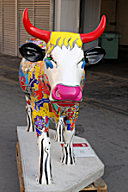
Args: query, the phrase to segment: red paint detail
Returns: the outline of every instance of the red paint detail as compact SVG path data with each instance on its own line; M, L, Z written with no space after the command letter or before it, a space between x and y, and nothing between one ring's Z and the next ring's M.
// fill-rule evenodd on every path
M29 100L26 100L26 104L30 105L31 104Z
M19 78L21 87L23 90L24 92L26 90L25 77L24 76Z
M48 128L45 128L45 132L48 132Z
M74 142L73 147L88 147L87 143L75 143Z
M72 132L77 119L75 119L73 123L71 125L71 130Z
M88 147L88 144L86 143L73 143L73 147ZM65 144L61 144L62 148L64 145Z
M82 92L80 87L78 86L74 87L62 85L61 84L57 84L54 88L52 92L52 98L56 100L60 100L59 101L63 100L66 101L64 100L73 101L81 101L82 97Z
M59 105L61 107L71 107L75 105L76 103L76 102L70 101L50 101L51 103L55 103ZM77 102L77 103L78 103L79 102Z
M39 90L35 91L36 96L38 96L37 99L40 100L41 100L43 96L43 92L42 94L43 90L43 88L41 84L38 85L38 89Z
M52 111L52 106L50 102L49 105L49 111L52 112L53 110Z
M101 36L105 29L106 23L106 17L107 16L103 15L100 22L99 26L93 31L89 33L81 34L80 35L83 43L85 43L93 41L97 39Z
M48 77L45 73L44 75L48 82Z
M59 113L61 111L61 107L59 107L58 110Z
M40 93L39 92L43 93L42 92L49 96L50 96L50 87L47 86L47 83L41 81L41 74L39 77L39 91L37 91L37 92L40 96L39 99L43 98L42 97L42 95L41 96Z
M48 117L46 115L45 119L46 121L46 125L48 122Z
M55 111L53 110L54 113L56 117L59 117Z
M32 41L36 40L36 38L31 38Z
M26 30L29 34L33 36L43 40L47 43L48 42L50 38L51 32L49 31L42 30L35 27L31 24L29 19L28 12L27 8L26 7L23 13L23 23Z

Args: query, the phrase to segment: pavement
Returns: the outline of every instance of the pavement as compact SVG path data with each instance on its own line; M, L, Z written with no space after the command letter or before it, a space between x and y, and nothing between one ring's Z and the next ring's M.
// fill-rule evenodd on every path
M103 162L105 166L105 172L103 178L107 184L109 192L124 192L128 191L128 187L127 183L128 179L128 62L128 50L122 50L119 55L119 59L115 61L109 60L108 61L104 60L97 65L87 67L86 72L86 82L84 90L84 96L82 104L81 102L79 117L76 126L76 135L84 137L87 139L99 157ZM16 129L17 125L22 126L26 126L25 100L24 95L20 88L18 80L18 71L20 60L19 58L0 54L0 126L0 192L15 192L20 191L18 177L16 159L16 150L17 136Z

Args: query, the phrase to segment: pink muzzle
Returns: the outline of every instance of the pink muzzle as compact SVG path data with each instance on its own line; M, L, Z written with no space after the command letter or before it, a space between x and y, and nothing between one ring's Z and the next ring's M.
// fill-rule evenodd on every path
M62 100L78 101L81 101L82 97L82 92L80 87L78 86L75 87L67 86L59 84L57 85L56 85L52 92L52 97L53 99L61 101Z

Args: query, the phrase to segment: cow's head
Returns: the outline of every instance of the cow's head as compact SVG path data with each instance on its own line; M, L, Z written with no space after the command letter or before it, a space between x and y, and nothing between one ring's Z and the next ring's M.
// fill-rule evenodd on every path
M103 32L106 24L106 20L105 16L103 16L99 25L94 31L86 34L82 34L66 32L55 32L45 31L37 28L33 26L30 22L28 15L27 9L24 10L23 17L23 23L25 28L27 32L33 36L43 40L47 43L45 52L38 46L31 43L27 44L24 44L20 50L21 54L25 57L30 61L34 62L36 61L43 60L45 64L43 65L44 69L44 73L47 75L51 88L50 98L49 98L51 102L56 102L62 106L68 106L73 104L82 100L82 87L81 82L84 77L85 57L84 58L83 44L94 40L98 38Z

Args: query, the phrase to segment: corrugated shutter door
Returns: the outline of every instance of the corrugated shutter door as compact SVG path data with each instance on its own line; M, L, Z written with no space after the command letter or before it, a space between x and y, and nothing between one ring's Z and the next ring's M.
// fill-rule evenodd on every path
M0 0L0 53L2 49L2 0Z
M16 5L15 0L3 0L3 6L4 4L3 13L4 21L3 28L4 32L3 43L3 49L2 53L3 52L6 54L12 55L16 55L17 51L16 33Z
M26 40L27 39L32 37L25 31L25 30L23 26L22 19L23 10L26 8L28 9L30 19L31 23L35 25L37 27L46 30L50 30L50 24L51 22L50 17L51 19L50 2L53 0L0 0L0 51L3 53L16 56L19 55L18 47L23 44Z
M35 26L41 29L48 30L50 30L50 0L35 0L34 3L34 20Z
M28 10L30 20L32 23L33 25L34 17L34 10L33 1L31 0L18 0L18 44L19 46L23 44L28 38L30 38L29 34L25 31L22 20L22 18L23 11L26 7Z
M23 11L26 7L28 9L29 17L32 24L37 27L41 29L48 30L50 30L50 0L18 0L18 46L22 45L28 39L32 37L26 32L23 25L22 18ZM19 56L19 51L18 54Z

